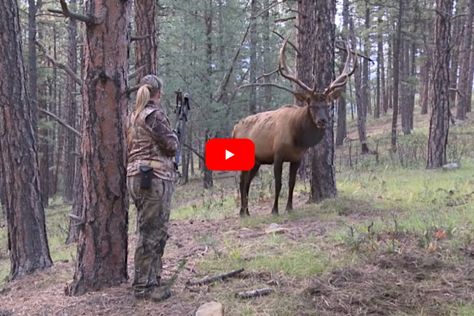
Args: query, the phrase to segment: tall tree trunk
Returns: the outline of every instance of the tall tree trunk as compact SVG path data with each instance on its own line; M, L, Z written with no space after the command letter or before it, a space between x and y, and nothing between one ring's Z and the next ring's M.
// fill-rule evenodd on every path
M213 0L208 0L206 7L205 18L206 51L207 74L206 79L206 88L209 94L208 98L209 105L212 105L213 101L213 98L211 90L211 83L213 71L212 69L213 65L213 47L212 43L213 25ZM203 186L206 189L213 187L213 176L212 171L206 168L205 164L202 165L204 171ZM204 153L204 147L210 137L212 132L206 128L205 135L205 141L202 145L203 151Z
M376 93L376 102L374 112L374 118L379 118L380 116L381 108L385 108L383 104L384 100L384 89L385 91L384 81L383 50L383 36L381 28L382 20L380 17L378 20L379 30L377 36L377 76L376 81L377 79L376 86L377 84Z
M449 116L450 110L449 83L450 47L450 30L452 6L452 0L436 0L435 46L433 64L433 98L428 145L427 168L438 168L444 165L447 159L446 155L446 151L449 129Z
M423 115L428 113L428 107L430 95L429 93L430 89L431 81L431 56L429 56L429 52L426 52L426 59L423 64L420 71L421 73L421 86L422 84L420 96L421 110L421 114Z
M61 158L63 153L65 140L64 133L59 133L57 124L52 129L53 140L51 146L52 150L53 162L53 167L51 171L50 178L50 190L49 188L50 197L58 193L58 183L62 160ZM53 73L52 82L53 94L52 105L53 107L52 112L57 114L60 117L62 117L62 109L60 99L60 92L58 88L58 70L56 66L57 65L53 65ZM56 26L53 26L53 58L58 61L58 54L57 50L58 38L57 33Z
M203 187L206 189L212 188L213 186L213 180L212 171L208 169L207 168L203 162L204 177L203 180ZM203 144L204 147L205 145L210 138L210 132L207 130L206 129L205 136L205 141ZM203 146L203 153L205 153L205 150Z
M124 139L125 135L124 120L127 115L127 99L126 95L127 81L129 39L128 28L130 19L131 1L87 0L86 5L88 15L93 16L97 24L90 23L86 25L85 50L85 81L83 87L82 175L83 181L83 220L78 243L77 261L74 278L68 289L69 294L76 295L126 282L127 278L127 234L128 224L127 217L128 203L126 189L126 174L125 170L126 154Z
M0 152L5 188L6 202L4 206L6 210L8 226L8 243L11 263L10 278L13 279L53 265L50 257L45 224L45 215L41 200L39 177L38 160L34 123L34 110L27 91L27 85L22 56L21 34L18 8L16 0L5 0L0 3L0 46L3 54L0 60L0 76L9 80L2 80L0 87L0 116L2 120L0 126L0 147L4 150Z
M29 97L31 102L32 116L32 124L34 131L34 137L37 137L37 118L38 114L37 107L37 82L38 78L37 73L37 52L35 42L36 41L37 29L36 14L39 8L35 0L28 0L28 71Z
M134 0L135 10L136 39L135 54L135 68L137 72L136 79L137 84L146 74L157 74L157 28L155 20L157 0Z
M456 115L457 119L462 120L466 119L466 113L471 102L473 77L472 74L474 60L472 60L473 54L473 33L474 1L469 1L468 16L466 19L465 30L461 46L461 63L459 83L459 94Z
M393 46L394 38L392 35L388 35L388 42L387 63L387 101L388 99L387 106L387 112L389 108L390 109L393 109L393 81L394 83L393 76L394 71L393 64Z
M340 146L343 145L344 139L345 139L347 135L346 118L346 109L347 105L345 95L343 95L335 102L338 102L337 111L337 119L336 142L336 146ZM342 62L339 70L340 70L341 73L343 69L344 68L343 63L346 58L347 53L344 53L341 57Z
M335 1L331 0L318 1L308 0L303 0L298 2L298 10L299 14L298 18L299 24L298 42L301 53L297 59L298 77L311 86L316 82L316 89L323 91L332 81L334 74L334 52L335 30ZM315 202L338 195L335 182L333 114L331 110L329 114L330 121L323 140L315 147L311 151L311 162L312 172L310 201Z
M76 135L69 131L66 136L65 155L65 161L64 198L67 203L73 202L75 190L76 165L78 162L78 156L76 152ZM66 81L66 97L65 101L66 107L66 121L71 127L76 128L77 116L78 111L77 108L78 105L76 99L76 82L71 76L67 76ZM73 19L69 19L68 24L68 48L67 63L69 67L75 74L77 71L77 22ZM76 0L71 0L69 5L72 10L76 11Z
M457 17L452 21L451 34L451 38L452 48L450 53L451 57L450 66L450 72L449 76L450 80L450 106L454 106L456 103L457 94L456 89L458 88L457 84L458 78L459 60L461 47L463 42L464 32L464 21L466 20L463 16L459 16L458 15L465 13L465 4L469 1L457 0L455 7L455 15L459 17Z
M399 98L399 85L400 63L399 59L401 51L400 46L401 46L402 20L402 16L404 13L404 5L403 0L399 0L399 3L396 33L395 35L393 49L393 113L392 118L391 141L391 148L392 152L396 152L397 148L397 126L398 120Z
M364 100L364 92L362 74L363 70L359 67L355 70L354 77L356 98L357 116L357 125L360 145L361 145L361 154L366 154L370 151L367 144L366 127L367 109L366 105L368 104ZM349 19L350 34L352 45L352 50L357 51L357 42L354 27L354 22L351 16Z
M362 94L363 102L365 109L365 115L367 118L367 113L372 115L372 109L370 93L369 76L369 60L364 58L363 63ZM364 41L364 52L366 56L370 56L371 51L370 30L370 8L367 0L365 2L365 29L366 35Z
M345 95L342 95L338 101L337 112L337 119L336 142L336 146L342 146L344 141L347 135L347 104ZM343 32L345 36L348 36L349 12L349 0L343 0L343 10L342 14L343 18ZM343 62L348 54L343 54L341 59ZM340 72L343 67L341 63Z
M400 109L402 130L405 135L409 135L411 132L409 120L410 110L410 91L410 83L409 79L410 67L409 42L404 37L401 43L401 50L402 54L400 62L400 69L401 75L400 82L401 86L400 93Z
M470 57L471 61L470 71L471 71L470 75L468 79L469 80L469 84L467 86L472 88L474 76L474 43L473 41L471 48L471 53ZM466 96L467 101L468 99L466 111L469 113L472 109L472 89L469 89L468 87L467 91Z
M250 28L250 64L249 77L250 83L256 83L257 61L257 29L256 16L258 12L257 0L250 0L251 7ZM250 87L249 112L249 113L253 114L257 112L256 105L257 107L257 95L256 86Z
M410 76L409 81L410 79L411 84L409 88L409 105L408 122L410 131L412 131L414 127L414 111L415 101L416 87L415 83L416 79L416 62L417 46L415 41L413 41L410 50ZM417 30L415 29L414 33L416 34Z
M266 74L271 71L271 49L270 36L271 32L270 19L270 10L269 8L270 4L270 0L263 0L263 8L265 8L265 12L263 14L263 31L262 36L264 73ZM266 107L260 110L268 109L270 107L272 100L272 86L264 86L264 105ZM264 83L270 83L270 77L266 76L264 79Z

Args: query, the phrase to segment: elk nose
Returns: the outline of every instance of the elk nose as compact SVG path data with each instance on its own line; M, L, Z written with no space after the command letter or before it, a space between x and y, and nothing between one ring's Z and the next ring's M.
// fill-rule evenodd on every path
M320 127L325 127L327 122L326 119L320 119L317 121L317 125Z

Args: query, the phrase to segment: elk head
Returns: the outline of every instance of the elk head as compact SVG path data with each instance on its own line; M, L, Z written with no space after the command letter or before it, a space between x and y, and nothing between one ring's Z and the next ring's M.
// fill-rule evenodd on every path
M357 66L357 57L354 57L354 62L353 69L349 72L349 66L352 55L347 42L346 45L347 56L343 72L322 92L316 91L316 82L312 88L311 88L295 76L289 69L286 63L285 51L289 39L286 39L280 51L279 60L279 73L285 78L297 84L303 91L292 91L296 98L308 107L313 122L319 129L324 129L329 120L327 108L332 102L338 98L344 89L349 77L354 73Z

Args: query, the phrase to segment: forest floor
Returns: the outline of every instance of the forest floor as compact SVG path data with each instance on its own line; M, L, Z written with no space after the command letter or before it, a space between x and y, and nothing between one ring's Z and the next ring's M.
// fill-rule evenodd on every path
M281 216L270 216L273 192L271 169L263 167L252 186L250 205L251 218L239 219L238 210L237 173L218 174L213 190L204 190L200 180L195 179L185 186L178 186L174 196L170 234L164 258L164 279L170 279L176 272L178 277L172 289L173 297L160 304L138 301L132 295L131 281L120 286L76 297L64 296L64 288L71 280L74 270L75 245L64 246L68 209L60 200L52 200L47 212L47 223L51 253L55 263L53 268L10 282L5 282L9 267L6 245L6 226L0 222L0 315L191 315L203 303L214 300L223 303L227 315L474 315L474 177L473 142L466 151L460 169L448 171L425 169L419 166L405 167L381 164L367 164L359 168L343 168L337 175L339 197L319 204L308 204L309 183L299 179L294 198L296 210L290 214L284 211L287 187L283 187L280 199ZM240 275L220 282L201 286L186 285L187 281L239 269L245 269ZM129 274L133 278L133 254L136 241L134 207L130 209ZM268 296L246 299L235 298L236 292L266 287L275 291ZM459 130L460 134L473 134L473 123L471 128Z

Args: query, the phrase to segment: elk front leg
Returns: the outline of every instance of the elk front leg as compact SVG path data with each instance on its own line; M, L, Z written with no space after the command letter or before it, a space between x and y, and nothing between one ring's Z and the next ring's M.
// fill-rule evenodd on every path
M249 173L248 178L246 189L246 194L247 204L246 215L250 216L248 209L248 205L249 191L251 184L251 183L253 179L257 173L259 169L260 165L256 163Z
M275 198L273 207L272 212L273 215L278 215L278 202L282 184L281 178L282 174L282 169L283 161L280 159L275 159L274 163L274 167L275 187Z
M292 162L290 163L289 172L289 191L287 204L286 209L289 212L293 210L293 203L292 205L293 199L293 193L296 180L296 177L297 171L300 165L300 161L296 161L298 162Z

